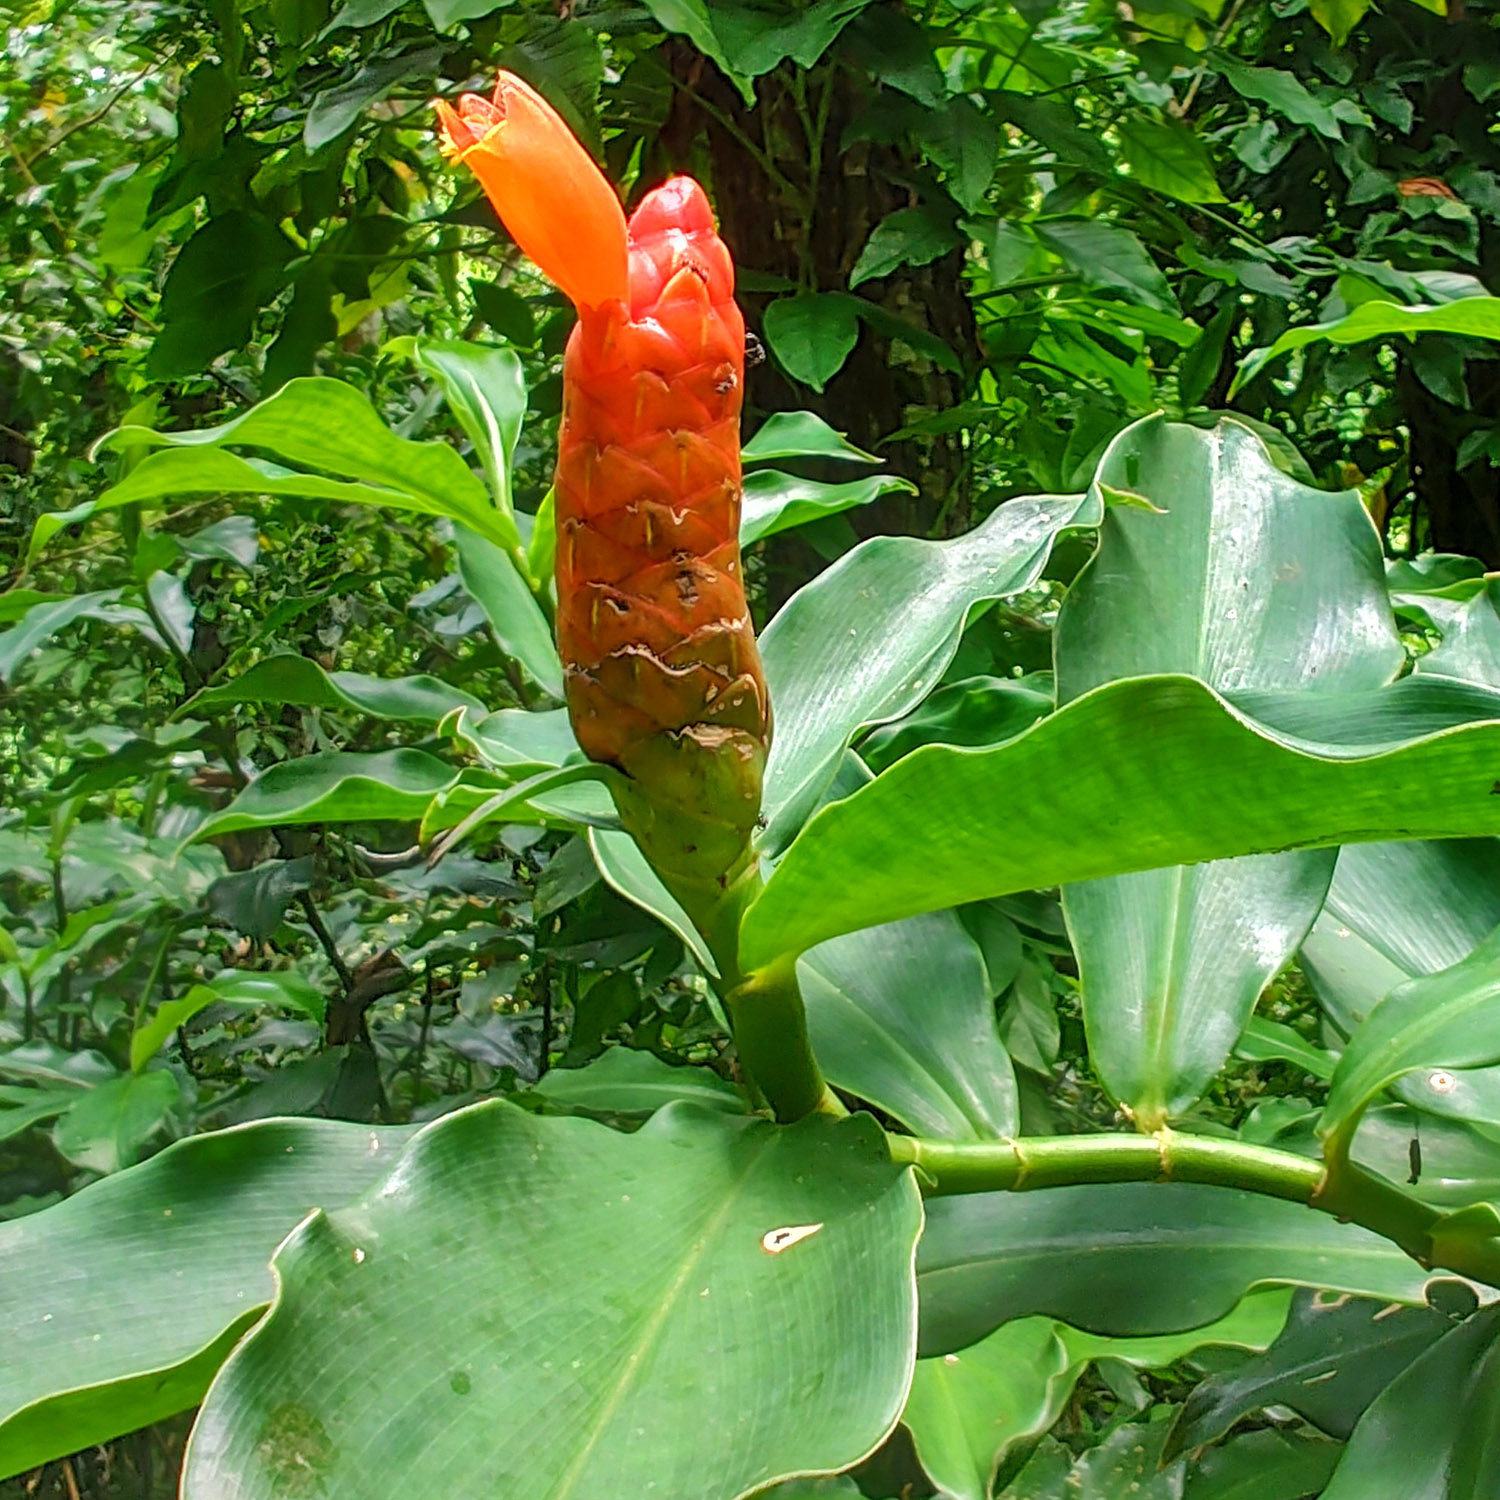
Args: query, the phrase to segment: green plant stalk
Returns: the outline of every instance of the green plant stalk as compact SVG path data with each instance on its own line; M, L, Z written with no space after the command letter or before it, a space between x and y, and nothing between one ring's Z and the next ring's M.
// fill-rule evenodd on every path
M1180 1134L1164 1129L1150 1136L1101 1134L962 1143L887 1135L892 1161L914 1166L925 1194L943 1195L1120 1182L1188 1182L1244 1190L1301 1203L1389 1239L1426 1268L1439 1267L1487 1284L1500 1286L1500 1240L1480 1227L1470 1234L1444 1232L1439 1250L1433 1228L1450 1216L1364 1169L1346 1163L1332 1174L1320 1160L1233 1140Z
M846 1112L823 1078L812 1051L794 958L786 958L746 977L739 964L739 926L745 911L764 885L757 858L747 850L748 857L723 885L692 886L680 880L667 882L708 946L720 974L715 987L726 1008L746 1084L767 1102L778 1120L787 1124L816 1111L838 1114Z

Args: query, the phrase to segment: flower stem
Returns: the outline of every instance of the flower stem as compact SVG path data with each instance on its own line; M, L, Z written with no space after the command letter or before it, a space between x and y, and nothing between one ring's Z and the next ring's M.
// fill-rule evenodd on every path
M1500 1239L1486 1222L1467 1225L1362 1168L1346 1164L1331 1174L1321 1162L1292 1153L1233 1140L1181 1134L1163 1129L1150 1136L1100 1134L961 1143L887 1135L892 1161L914 1166L925 1193L936 1195L1001 1191L1116 1182L1186 1182L1240 1189L1299 1203L1363 1227L1391 1241L1425 1267L1439 1267L1491 1285L1500 1285Z

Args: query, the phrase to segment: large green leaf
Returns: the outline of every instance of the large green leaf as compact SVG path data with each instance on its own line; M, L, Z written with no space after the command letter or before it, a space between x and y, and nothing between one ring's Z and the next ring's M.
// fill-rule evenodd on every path
M268 1261L278 1242L316 1205L342 1205L387 1171L408 1131L313 1120L276 1120L192 1138L53 1207L0 1226L0 1417L0 1475L10 1475L166 1417L196 1404L225 1355L273 1293Z
M1379 539L1355 491L1326 495L1286 476L1250 429L1226 420L1211 431L1150 419L1121 433L1104 456L1095 481L1106 490L1130 490L1153 504L1111 507L1101 524L1098 550L1075 582L1059 614L1055 649L1058 699L1064 703L1108 681L1151 673L1184 672L1223 690L1367 691L1385 684L1405 660L1388 603ZM1220 1070L1265 986L1294 953L1322 907L1337 853L1309 850L1135 873L1066 888L1064 906L1080 969L1090 1057L1106 1086L1146 1130L1187 1109Z
M293 379L274 395L238 417L213 428L163 433L145 427L125 426L106 437L100 446L119 449L147 446L166 450L148 455L94 502L97 509L194 492L275 493L380 506L451 518L507 549L519 549L520 540L512 517L492 505L484 485L447 443L404 440L387 427L365 396L349 384L327 377ZM275 465L234 455L231 448L248 448L276 456Z
M851 739L861 727L901 717L923 700L940 679L958 645L969 611L979 603L1021 591L1036 581L1061 530L1097 523L1097 502L1075 497L1027 497L1009 501L970 534L944 543L897 537L876 537L853 550L795 595L778 613L762 637L761 649L777 719L766 779L767 844L774 849L785 845L822 795Z
M1097 1185L932 1199L917 1264L922 1304L921 1351L929 1355L961 1349L1010 1319L1043 1313L1084 1329L1111 1335L1152 1335L1199 1327L1223 1316L1251 1288L1279 1283L1323 1287L1418 1305L1429 1275L1390 1241L1295 1203L1217 1187L1150 1183Z
M1439 838L1500 833L1500 798L1492 794L1500 754L1500 722L1489 720L1449 728L1372 754L1368 744L1323 743L1317 751L1244 716L1206 686L1189 678L1161 677L1122 681L1094 690L1006 744L977 751L929 745L911 754L863 789L817 813L791 846L743 922L741 955L751 969L848 931L991 896L1144 869L1285 849L1404 837ZM1331 716L1344 700L1329 694Z
M1500 1493L1500 1370L1500 1307L1491 1306L1474 1315L1419 1358L1383 1392L1361 1419L1326 1490L1322 1500L1477 1500Z
M1500 298L1477 296L1434 305L1403 306L1381 299L1362 303L1344 316L1324 323L1299 326L1286 331L1269 346L1252 351L1243 361L1230 394L1284 354L1323 340L1344 345L1397 336L1414 337L1422 332L1455 334L1479 338L1500 339Z
M1361 1113L1376 1096L1406 1074L1421 1068L1439 1070L1500 1064L1500 934L1496 932L1463 961L1438 973L1415 978L1393 990L1350 1038L1334 1074L1318 1130L1337 1150L1347 1143ZM1452 1086L1438 1081L1439 1089Z
M328 822L420 819L436 794L452 784L457 774L452 767L422 750L400 749L369 753L328 751L271 766L239 793L229 805L200 824L193 838L202 839L242 829Z
M184 1500L280 1500L302 1487L329 1500L498 1493L512 1500L659 1495L664 1500L730 1500L777 1478L846 1467L874 1448L897 1419L908 1386L915 1330L911 1254L922 1216L912 1181L892 1168L872 1120L810 1120L790 1128L672 1103L631 1136L577 1118L537 1117L498 1101L450 1116L422 1132L387 1181L349 1209L308 1219L276 1254L279 1295L271 1313L228 1363L210 1391L191 1441L183 1481ZM435 1245L464 1275L432 1274Z
M879 1106L918 1134L968 1140L1010 1136L1019 1128L1011 1063L997 1035L992 987L981 950L953 912L924 915L824 943L802 957L797 970L812 1042L824 1073L833 1084Z
M466 707L482 715L485 706L468 693L427 674L387 679L354 672L327 672L313 660L291 653L280 653L263 660L239 676L197 695L183 710L189 714L224 704L261 703L324 707L354 711L377 718L436 724L458 707Z

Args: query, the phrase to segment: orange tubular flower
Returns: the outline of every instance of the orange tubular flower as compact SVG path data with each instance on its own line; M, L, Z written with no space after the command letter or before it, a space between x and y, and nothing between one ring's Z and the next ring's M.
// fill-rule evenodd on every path
M680 900L698 910L748 869L770 727L768 700L742 584L738 539L741 493L739 421L743 390L744 324L733 298L734 270L701 187L689 177L675 177L646 196L628 223L607 180L551 107L519 79L502 72L492 101L464 95L457 110L438 104L445 149L473 169L516 242L571 299L581 315L565 354L563 415L556 480L558 634L574 731L589 758L618 766L631 782L617 798L622 817Z

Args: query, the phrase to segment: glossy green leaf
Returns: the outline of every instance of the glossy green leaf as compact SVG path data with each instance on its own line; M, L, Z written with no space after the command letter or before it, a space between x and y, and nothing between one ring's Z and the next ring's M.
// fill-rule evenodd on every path
M1344 345L1399 336L1413 337L1424 332L1457 334L1477 338L1500 339L1500 297L1465 297L1454 301L1432 305L1403 306L1381 299L1362 303L1343 316L1328 322L1295 327L1282 334L1271 345L1252 351L1242 362L1231 393L1287 353L1321 341Z
M848 931L987 897L1137 870L1292 848L1404 837L1440 838L1500 833L1500 799L1491 795L1500 748L1500 723L1482 720L1367 753L1344 744L1324 744L1317 753L1246 718L1205 685L1183 677L1126 680L1096 689L1002 746L978 751L931 746L911 754L863 789L817 813L796 839L747 913L742 930L742 958L752 968Z
M1445 969L1465 959L1500 923L1500 843L1488 839L1358 845L1341 850L1325 909L1302 949L1301 963L1330 1016L1345 1035L1362 1022L1391 989L1413 977Z
M241 791L227 807L205 820L193 834L197 840L243 829L314 823L389 820L416 820L422 816L436 794L451 785L457 777L453 768L422 750L402 749L377 752L322 752L272 766Z
M1348 1438L1361 1414L1389 1383L1451 1328L1449 1318L1429 1307L1392 1307L1377 1301L1301 1291L1294 1297L1289 1321L1281 1335L1265 1353L1225 1372L1211 1375L1194 1388L1178 1415L1167 1448L1167 1458L1214 1442L1245 1416L1269 1406L1289 1406L1332 1437Z
M410 1129L360 1126L317 1120L276 1120L192 1138L174 1145L145 1164L110 1177L39 1213L0 1224L0 1337L8 1354L0 1364L0 1475L10 1475L157 1421L196 1404L228 1350L273 1293L268 1261L277 1244L315 1205L342 1205L386 1171Z
M1030 678L1015 679L980 676L943 684L906 716L878 727L859 741L859 755L877 774L924 744L975 745L996 744L1023 732L1055 708L1050 675L1033 674Z
M261 972L245 969L225 969L204 984L193 984L183 996L161 1003L131 1036L130 1059L132 1069L139 1074L174 1032L209 1006L220 1003L253 1007L271 1006L289 1010L321 1022L326 1010L326 998L295 970Z
M1024 1318L1006 1324L980 1342L960 1352L918 1360L902 1421L911 1432L918 1458L941 1495L957 1500L987 1500L995 1471L1006 1454L1028 1439L1038 1437L1053 1425L1083 1369L1071 1360L1052 1319Z
M1483 683L1492 687L1500 687L1500 579L1488 578L1472 597L1460 604L1444 619L1442 642L1416 664L1416 671Z
M758 470L744 476L740 541L744 547L788 529L868 504L886 493L915 493L916 486L901 476L882 474L840 483L825 483L771 470Z
M889 1113L917 1134L953 1139L987 1139L1014 1135L1019 1127L1012 1067L997 1034L991 982L980 948L953 912L941 911L824 943L802 957L797 970L813 1048L828 1081Z
M454 532L459 574L467 591L483 610L502 649L520 663L535 682L555 700L563 698L563 674L550 623L523 575L518 547L509 552L478 531L461 525Z
M565 707L549 710L529 711L518 709L504 709L480 718L464 714L444 727L457 740L490 765L508 770L519 776L582 759Z
M386 1492L394 1475L442 1495L494 1490L514 1500L562 1500L608 1494L731 1500L773 1480L846 1467L873 1449L897 1418L909 1380L914 1324L910 1257L921 1217L914 1185L891 1166L872 1120L808 1120L790 1128L672 1103L631 1136L573 1117L534 1117L498 1101L449 1116L424 1130L385 1183L351 1208L310 1218L277 1251L278 1298L270 1315L230 1359L208 1395L191 1440L183 1481L184 1500L282 1498L310 1472L327 1500ZM461 1254L466 1278L433 1277L428 1250L437 1237ZM470 1280L505 1293L475 1298Z
M1469 1500L1500 1493L1500 1450L1494 1435L1500 1428L1500 1307L1487 1306L1433 1346L1384 1391L1360 1420L1322 1500Z
M454 710L464 706L482 715L485 707L469 693L426 674L386 679L353 672L327 672L310 658L282 652L261 661L242 674L194 697L183 710L191 715L217 705L253 703L323 707L353 711L380 719L435 724Z
M772 412L743 446L742 457L745 465L791 458L820 458L848 462L873 464L880 461L876 456L850 443L845 435L832 428L824 419L809 411Z
M745 1094L733 1084L707 1068L668 1064L652 1053L615 1045L583 1068L552 1068L532 1089L551 1104L601 1114L649 1114L671 1102L685 1099L706 1108L737 1114L747 1113Z
M1229 1189L1172 1183L1095 1185L932 1199L918 1260L923 1355L959 1350L1011 1319L1045 1313L1084 1330L1119 1336L1154 1335L1196 1328L1222 1317L1252 1288L1275 1284L1323 1287L1420 1306L1429 1274L1386 1239L1297 1204Z
M841 293L804 293L791 298L779 298L767 306L762 323L767 345L788 374L819 393L843 365L858 339L859 317L855 299Z
M1319 1123L1319 1132L1339 1150L1348 1140L1362 1110L1383 1090L1416 1068L1440 1070L1500 1064L1500 933L1495 933L1460 963L1431 975L1417 977L1391 991L1350 1038L1331 1082L1328 1100Z
M945 543L894 537L873 538L852 551L802 589L779 612L761 638L761 651L777 719L765 786L766 843L773 850L785 846L821 796L850 741L861 727L901 717L923 700L940 679L956 649L969 612L976 604L1024 590L1039 577L1060 531L1094 523L1097 503L1078 497L1027 497L1006 502L970 534Z
M1301 485L1278 469L1255 434L1228 420L1209 431L1152 419L1127 429L1110 446L1097 471L1101 488L1140 495L1150 505L1115 505L1104 515L1097 551L1069 591L1055 630L1058 701L1066 702L1108 681L1151 673L1184 672L1222 690L1370 691L1389 681L1405 660L1389 609L1379 539L1355 491L1327 494ZM1066 888L1063 903L1079 965L1091 1060L1109 1091L1148 1130L1185 1111L1217 1075L1266 985L1295 952L1322 907L1337 854L1332 850L1309 850L1125 875Z
M463 341L416 338L412 345L412 358L419 368L436 380L449 407L474 446L495 506L504 516L512 516L511 472L513 456L528 402L520 359L512 350Z
M632 837L623 831L591 828L588 835L591 849L601 874L607 884L620 895L654 916L681 939L708 975L717 976L718 970L701 936L683 908L667 890Z
M328 377L294 379L271 397L230 421L212 428L166 433L132 425L115 430L99 446L116 450L144 446L166 450L148 455L95 502L98 509L201 491L300 495L447 517L507 548L520 545L513 521L492 505L484 486L450 445L401 439L387 427L368 400L351 385ZM236 446L274 453L278 464L242 458L226 451Z

